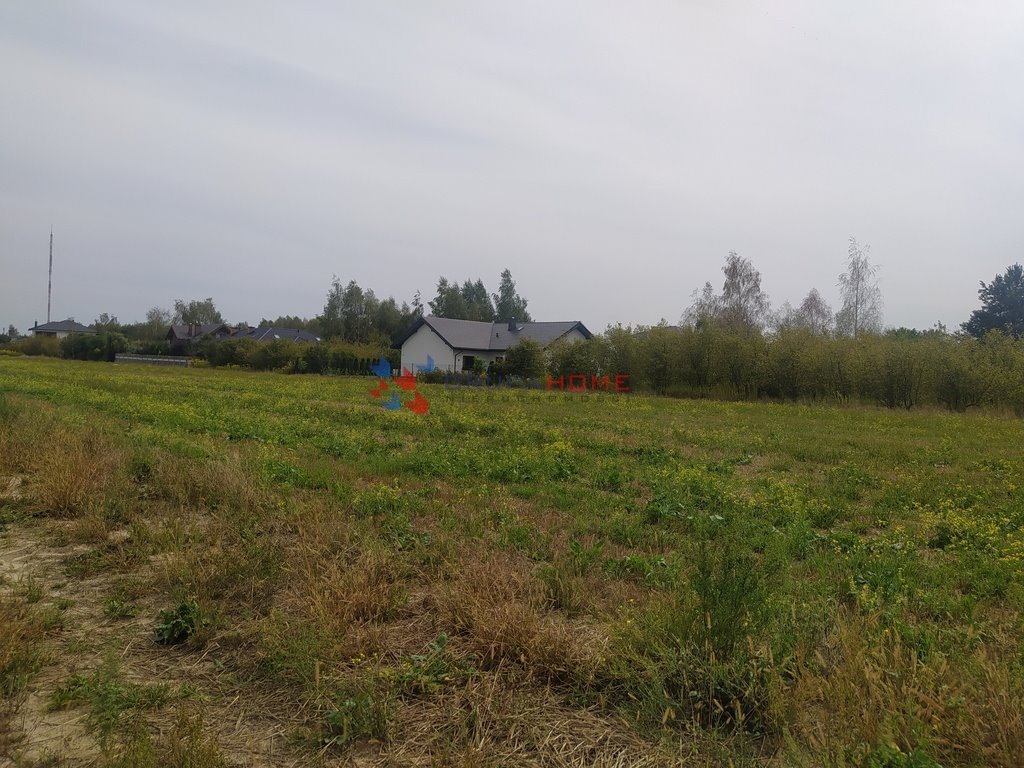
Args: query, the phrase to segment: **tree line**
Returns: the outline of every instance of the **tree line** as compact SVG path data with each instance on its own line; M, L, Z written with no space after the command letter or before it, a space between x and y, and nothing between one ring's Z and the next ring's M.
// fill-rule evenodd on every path
M869 259L868 250L851 237L845 270L838 277L843 306L835 313L813 288L796 308L786 303L775 313L761 287L761 277L750 261L731 251L723 267L724 281L718 293L709 282L696 293L677 326L661 323L653 327L611 327L588 341L554 345L545 351L529 344L491 373L531 376L544 371L552 376L629 374L637 386L660 394L690 397L844 402L854 400L905 409L929 403L958 411L981 405L1007 407L1024 416L1024 271L1017 263L979 289L980 306L955 334L940 325L925 331L903 328L882 330L882 298L877 279L878 268Z
M859 400L904 408L936 403L957 411L980 405L1006 406L1024 414L1024 269L1016 263L988 283L980 282L980 307L952 334L940 325L925 331L904 328L884 330L878 268L869 258L869 248L850 237L844 270L838 277L842 306L835 312L813 287L796 307L787 302L774 311L754 264L733 251L726 257L720 291L709 282L694 293L678 324L647 327L613 326L589 341L554 345L545 350L530 341L520 342L500 363L476 374L513 376L629 374L636 388L675 396L791 400ZM309 351L302 345L275 342L274 348L232 341L219 346L206 344L200 351L211 363L298 372L357 372L373 354L386 351L405 328L426 311L418 292L410 304L377 298L372 290L333 278L322 313L312 318L289 316L261 320L260 326L304 328L324 338L333 349ZM98 335L65 340L31 339L18 342L23 352L105 360L122 351L159 352L169 324L225 322L212 298L174 301L173 309L152 308L141 323L121 325L115 316L101 314L94 322ZM505 269L496 293L489 293L481 279L457 282L440 277L428 310L437 316L484 321L530 320L527 300L519 295L510 272ZM19 335L11 326L7 339Z
M416 292L411 302L398 303L392 296L381 300L372 289L361 287L354 279L344 284L336 275L331 282L322 312L312 317L290 315L261 319L256 327L294 328L308 331L326 340L335 339L353 344L389 347L425 310L420 293ZM519 295L509 269L504 269L500 276L497 292L489 293L482 280L451 281L442 275L437 282L435 297L428 301L429 312L440 317L471 320L506 322L513 319L526 322L531 320L527 307L528 301ZM98 333L118 334L135 351L157 353L171 325L198 325L227 324L243 328L250 327L246 321L227 322L212 297L192 300L176 299L172 308L153 307L147 311L143 321L121 324L115 314L102 313L91 323ZM0 334L0 343L6 343L20 336L12 324L6 334Z

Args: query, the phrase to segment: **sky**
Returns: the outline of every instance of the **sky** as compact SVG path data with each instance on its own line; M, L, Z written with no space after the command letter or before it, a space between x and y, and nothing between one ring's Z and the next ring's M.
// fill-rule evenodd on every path
M493 2L307 2L104 0L0 2L0 327L45 322L49 233L54 230L53 318L90 322L102 312L135 322L151 307L210 296L230 323L321 312L333 275L401 301L432 298L438 278L483 280L492 292L507 266L536 320L581 320L595 332L611 324L675 323L706 280L721 288L721 268L730 250L752 261L775 308L817 288L836 310L849 237L867 245L878 270L886 326L957 327L978 305L978 286L1024 258L1024 2L866 2L689 0L612 3L589 0Z

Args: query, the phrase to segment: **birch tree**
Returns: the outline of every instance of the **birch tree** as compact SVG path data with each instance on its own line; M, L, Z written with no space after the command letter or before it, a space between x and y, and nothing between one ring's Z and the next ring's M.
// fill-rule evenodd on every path
M862 332L877 332L881 330L882 322L882 299L876 276L879 267L871 263L868 257L869 246L862 246L852 236L849 241L847 268L839 277L839 284L843 304L842 309L836 314L836 324L838 332L857 338Z

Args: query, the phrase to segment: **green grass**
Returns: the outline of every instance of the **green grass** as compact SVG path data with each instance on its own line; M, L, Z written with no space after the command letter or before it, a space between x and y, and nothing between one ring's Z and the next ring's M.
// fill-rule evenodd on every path
M605 732L669 761L685 757L685 744L701 744L724 759L756 764L895 765L1013 765L1015 746L1024 740L1024 501L1021 421L976 413L698 401L521 391L453 391L421 384L430 414L390 413L368 394L371 380L13 359L0 359L0 475L24 478L21 511L89 532L123 526L128 538L91 545L65 562L69 578L133 573L133 598L105 592L103 609L111 619L130 616L145 597L162 606L199 606L217 621L187 634L191 654L212 641L240 649L226 663L248 685L276 685L307 725L300 749L343 751L362 741L396 757L518 762L554 760L543 734L590 711ZM530 690L545 706L519 714L501 690ZM510 722L520 722L519 752L500 752ZM579 748L610 749L612 741L581 730Z
M58 688L53 697L52 708L61 709L83 704L87 709L87 725L96 734L101 747L106 752L111 751L113 740L127 727L134 724L133 719L146 710L162 707L169 701L171 693L168 684L144 684L127 682L123 679L116 655L108 655L102 665L91 674L77 674L70 677Z

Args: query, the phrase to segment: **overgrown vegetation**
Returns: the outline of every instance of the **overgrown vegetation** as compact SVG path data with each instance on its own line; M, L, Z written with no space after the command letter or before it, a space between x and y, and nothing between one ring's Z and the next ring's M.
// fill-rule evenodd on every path
M77 545L63 567L88 579L107 573L120 584L97 598L97 611L171 668L216 659L243 698L271 689L298 721L288 743L298 761L369 754L391 762L564 765L566 755L585 755L588 763L672 765L694 757L747 765L916 766L1017 765L1024 736L1024 506L1021 502L1020 421L992 413L874 408L850 404L791 405L510 390L454 390L423 383L432 406L427 416L383 410L358 379L262 376L227 370L123 368L80 362L3 358L0 366L0 478L18 477L23 494L0 501L10 529L32 516L37 529ZM172 691L130 678L113 656L64 680L54 704L81 709L109 764L178 765L189 750L222 764L211 724ZM35 590L26 588L0 607L18 637L46 639ZM0 639L13 690L24 691L43 661ZM179 725L160 736L150 722L180 707ZM213 707L225 693L213 687L197 698ZM857 344L885 343L865 334Z
M1008 409L1019 415L1024 414L1024 341L995 330L979 340L972 337L951 335L940 329L924 332L903 329L880 334L861 333L857 338L817 334L806 328L786 328L767 335L756 329L733 329L712 323L683 327L666 326L637 330L614 328L590 340L550 347L547 368L556 376L574 373L599 376L630 373L633 387L678 397L840 403L851 401L908 409L920 406L938 406L961 412L978 405Z

